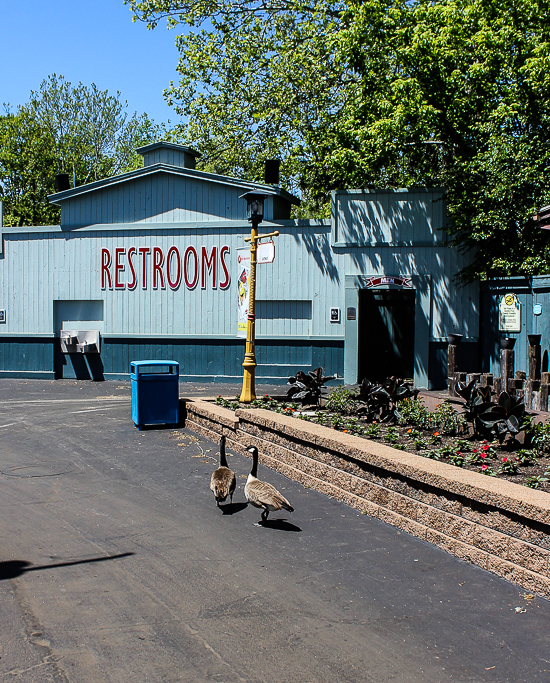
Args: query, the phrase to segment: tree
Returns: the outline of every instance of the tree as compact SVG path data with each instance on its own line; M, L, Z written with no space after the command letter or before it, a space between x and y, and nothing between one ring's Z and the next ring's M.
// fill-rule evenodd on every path
M74 87L62 77L54 74L43 81L38 92L31 92L30 101L13 113L8 110L4 116L0 116L0 184L4 191L4 224L10 225L58 224L60 214L59 207L50 204L46 196L55 192L54 178L57 173L69 173L75 186L132 170L141 166L144 160L135 152L136 148L157 140L164 135L164 128L153 123L146 114L127 116L127 103L120 101L120 93L113 95L98 89L96 85L86 86L81 83Z
M57 160L53 150L53 143L48 134L26 110L14 114L7 112L4 116L0 116L0 185L3 189L3 222L9 226L38 225L51 225L59 222L59 207L49 204L46 196L54 191L53 177L57 171Z
M425 185L446 186L452 243L471 252L472 263L463 274L464 279L510 274L548 272L550 261L544 238L531 219L536 207L549 202L550 188L545 172L549 156L550 18L547 0L351 0L332 3L327 0L263 0L260 4L238 0L127 0L136 17L154 27L165 17L170 25L187 24L188 34L178 37L180 83L172 85L166 93L169 102L188 120L179 133L205 153L205 167L222 172L241 172L259 180L261 159L275 154L283 156L282 170L288 187L302 192L309 215L326 215L327 195L330 189L371 186L394 187Z
M53 141L59 164L59 172L67 172L72 176L74 184L79 185L140 167L141 157L135 153L135 148L155 140L161 133L161 128L152 123L145 114L139 116L135 113L129 117L126 111L128 105L120 99L121 94L111 95L106 91L99 90L96 85L86 86L80 83L75 87L63 77L53 74L42 82L39 91L31 91L31 99L26 108L47 131Z
M344 63L337 61L333 44L341 29L343 4L326 0L314 0L310 4L295 0L268 0L258 3L242 0L187 1L127 0L136 16L154 27L165 17L172 26L185 23L187 32L177 38L180 80L166 91L167 100L187 122L172 132L175 138L192 142L203 154L200 164L204 170L247 177L254 180L262 180L263 159L277 157L282 159L282 177L287 189L301 192L306 206L316 213L325 211L326 191L336 186L323 173L324 146L328 131L345 107L356 78Z
M472 263L462 275L467 279L519 273L533 274L549 270L545 239L532 220L536 207L547 202L550 188L544 171L550 156L550 80L548 76L550 25L547 2L536 0L446 0L437 2L418 0L412 5L406 2L381 5L375 2L353 4L348 11L354 16L340 38L344 57L362 77L362 94L350 117L339 127L344 143L338 157L333 160L336 175L395 185L429 184L447 187L451 234L456 245L471 250Z

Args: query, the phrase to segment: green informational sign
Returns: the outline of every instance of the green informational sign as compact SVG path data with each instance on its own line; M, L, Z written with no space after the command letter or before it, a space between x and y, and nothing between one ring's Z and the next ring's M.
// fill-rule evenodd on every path
M521 332L521 304L516 294L512 293L506 293L501 296L499 303L499 331L504 332Z

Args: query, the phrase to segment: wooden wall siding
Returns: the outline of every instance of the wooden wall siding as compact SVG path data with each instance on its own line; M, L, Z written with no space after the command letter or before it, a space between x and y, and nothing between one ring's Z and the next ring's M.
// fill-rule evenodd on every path
M380 243L397 244L445 244L445 234L439 230L445 225L445 208L441 191L420 190L403 191L351 191L334 193L333 218L333 240L336 245L364 245Z
M53 373L54 345L54 339L37 338L33 339L22 339L18 337L2 337L0 341L0 376L7 376L3 373L18 374L39 373Z
M53 300L104 300L104 334L236 335L236 248L243 246L248 230L244 228L214 228L206 230L180 229L129 231L38 233L5 233L5 258L0 261L1 307L7 310L7 324L0 326L0 334L50 334L56 332L53 317ZM436 247L360 248L356 247L330 248L330 225L280 226L280 237L276 238L276 257L274 263L258 266L257 300L311 302L311 313L297 308L287 317L277 317L274 312L264 309L266 316L258 319L258 335L277 337L300 336L344 338L344 274L373 275L380 274L403 275L426 272L432 275L432 316L431 337L444 339L448 332L457 329L467 337L477 337L476 286L455 289L451 279L461 262L459 254L443 245ZM227 291L198 288L190 292L183 284L178 290L162 289L153 290L149 281L148 290L101 290L101 247L109 248L112 255L117 247L159 246L165 253L175 244L182 254L188 245L208 248L230 246L228 260L232 281ZM340 307L342 314L340 323L330 323L330 307Z
M247 191L242 187L183 176L168 172L150 174L129 182L112 185L65 200L61 206L61 225L67 228L101 224L149 222L174 224L223 220L246 220L247 202L240 197ZM275 202L270 196L265 203L265 218L271 221L275 209L278 218L288 218L281 206L282 199Z
M309 336L313 334L312 325L312 300L258 300L256 303L256 314L258 322L256 331L258 335L271 336L276 335L283 323L291 336Z
M165 359L178 361L180 365L180 378L189 380L200 377L206 377L213 379L241 381L243 371L242 366L245 350L245 341L240 339L220 340L181 340L161 341L154 339L145 339L140 343L125 339L108 338L104 340L101 356L106 377L123 377L129 374L130 362L138 360ZM343 343L297 341L283 342L264 340L257 345L257 357L258 363L256 374L257 378L267 378L286 382L288 377L311 366L315 367L320 366L324 367L332 374L338 373L341 377L343 370Z

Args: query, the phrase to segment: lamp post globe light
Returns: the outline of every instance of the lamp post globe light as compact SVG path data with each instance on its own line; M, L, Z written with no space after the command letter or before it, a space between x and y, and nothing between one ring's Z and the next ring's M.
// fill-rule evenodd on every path
M250 241L250 271L249 298L245 355L243 363L243 385L240 399L241 403L249 403L256 398L255 391L255 369L257 365L255 355L255 300L257 252L257 241L264 237L279 236L279 231L258 236L258 225L263 221L264 201L267 195L256 193L248 193L242 196L247 202L247 212L248 220L251 224L251 233L249 238L245 238L245 241Z

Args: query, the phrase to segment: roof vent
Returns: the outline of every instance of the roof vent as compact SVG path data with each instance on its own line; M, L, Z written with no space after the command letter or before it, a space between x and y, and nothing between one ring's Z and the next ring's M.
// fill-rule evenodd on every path
M190 148L178 144L165 141L160 141L136 149L136 152L142 155L144 159L144 166L161 163L178 167L194 169L195 167L196 158L201 156L200 153Z
M70 189L69 175L65 173L55 175L55 187L57 192L61 192Z
M270 159L265 161L265 173L264 180L265 184L278 185L279 183L279 177L280 159Z

